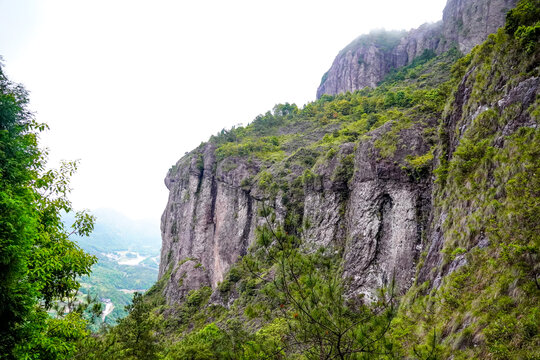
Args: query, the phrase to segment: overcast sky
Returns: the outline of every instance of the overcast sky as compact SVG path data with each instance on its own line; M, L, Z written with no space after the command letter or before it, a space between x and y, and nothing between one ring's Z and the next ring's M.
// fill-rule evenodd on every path
M31 106L38 120L51 126L40 142L49 149L51 166L61 159L81 159L80 167L72 182L73 192L71 197L77 209L112 208L134 218L159 219L167 201L168 192L163 182L166 172L179 158L218 131L240 123L246 124L278 103L293 102L300 106L313 100L322 75L330 66L337 52L358 36L375 28L408 29L441 19L445 0L328 0L216 1L54 0L0 0L0 54L4 59L5 71L12 80L23 83L30 92Z

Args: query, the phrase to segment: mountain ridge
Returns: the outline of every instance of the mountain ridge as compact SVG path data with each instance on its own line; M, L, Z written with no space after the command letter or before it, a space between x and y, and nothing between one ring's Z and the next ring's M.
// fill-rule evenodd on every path
M370 358L518 359L539 357L538 298L538 189L540 97L540 53L538 45L538 12L537 0L522 0L507 18L506 26L464 55L454 46L442 54L424 53L407 65L389 72L377 87L324 96L302 108L290 103L279 104L244 127L223 130L180 159L169 171L164 181L170 193L161 226L163 242L158 283L145 295L152 319L165 322L154 329L163 336L169 359L182 358L202 350L209 357L256 358L319 358L329 353L339 357L343 337L340 329L333 336L318 319L347 323L359 309L368 309L365 327L362 322L344 326L354 346L370 341L366 353L341 357L353 359ZM377 333L377 314L388 320L379 338L369 341L369 334ZM275 256L287 250L287 240L294 248L291 262ZM398 300L400 306L393 314L382 311L380 307ZM324 341L319 350L311 341Z
M506 12L515 6L518 0L476 0L472 1L454 0L449 0L444 8L442 20L431 24L424 24L407 32L374 32L359 37L341 51L337 56L328 72L324 75L317 92L317 99L324 94L334 95L345 92L359 90L365 87L375 87L393 69L411 64L413 60L426 52L432 52L439 55L455 46L466 55L472 48L485 40L487 36L495 31L504 24ZM394 35L393 43L389 44L386 40L390 35Z

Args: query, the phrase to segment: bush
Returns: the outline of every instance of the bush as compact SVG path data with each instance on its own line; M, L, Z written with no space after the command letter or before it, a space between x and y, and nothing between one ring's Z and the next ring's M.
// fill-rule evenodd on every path
M507 13L506 18L505 31L510 35L514 35L520 26L530 26L536 24L540 19L540 0L520 0L514 9L511 10Z

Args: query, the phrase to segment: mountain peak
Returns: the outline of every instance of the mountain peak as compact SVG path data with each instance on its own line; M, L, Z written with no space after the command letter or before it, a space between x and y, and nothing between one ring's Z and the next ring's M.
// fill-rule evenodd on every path
M506 12L517 4L517 0L448 0L444 10L442 20L433 24L424 24L418 28L405 32L377 30L357 38L346 47L338 54L329 70L323 77L317 92L317 99L324 94L332 95L361 89L365 87L375 87L393 69L407 65L426 51L432 51L439 55L455 46L463 53L468 53L472 48L485 40L487 36L495 31L504 24Z

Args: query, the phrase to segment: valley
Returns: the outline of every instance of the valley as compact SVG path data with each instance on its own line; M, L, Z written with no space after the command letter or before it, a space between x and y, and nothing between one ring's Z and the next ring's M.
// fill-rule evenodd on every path
M92 268L92 274L81 278L80 295L95 297L102 305L103 312L92 327L95 331L103 322L112 325L116 324L117 320L127 315L124 307L130 303L134 293L139 292L143 293L153 285L157 279L159 266L161 240L158 227L153 225L149 222L133 220L117 212L107 209L99 209L91 213L97 217L94 231L88 238L76 237L78 244L87 252L97 257L98 261ZM67 214L64 219L65 223L69 225L74 219Z

